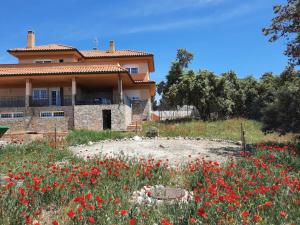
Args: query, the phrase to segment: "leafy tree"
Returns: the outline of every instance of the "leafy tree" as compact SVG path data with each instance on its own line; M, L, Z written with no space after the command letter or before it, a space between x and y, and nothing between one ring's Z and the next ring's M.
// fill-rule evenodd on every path
M300 65L300 2L297 0L288 0L286 5L277 5L273 7L274 14L277 15L272 19L272 23L269 27L262 29L265 35L270 37L269 41L272 42L277 41L279 38L284 37L288 39L287 48L285 53L290 59L290 63L294 65Z
M193 54L189 52L185 49L177 49L177 53L176 60L179 64L181 67L182 68L188 68L188 66L193 59Z
M263 131L278 131L282 133L291 132L300 133L300 78L296 81L287 83L280 88L276 96L275 101L267 105L263 110L263 115L262 119L263 125Z

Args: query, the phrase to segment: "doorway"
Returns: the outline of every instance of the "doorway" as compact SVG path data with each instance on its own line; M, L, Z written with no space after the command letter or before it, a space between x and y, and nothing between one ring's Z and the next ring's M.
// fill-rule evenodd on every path
M59 88L50 88L49 91L50 94L49 103L50 106L59 106L61 105L61 101L60 90Z
M111 129L111 110L104 110L102 111L103 119L103 130Z

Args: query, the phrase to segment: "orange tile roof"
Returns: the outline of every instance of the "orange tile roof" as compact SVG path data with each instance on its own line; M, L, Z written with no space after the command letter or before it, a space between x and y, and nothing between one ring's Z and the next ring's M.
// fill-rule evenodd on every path
M12 52L16 52L21 51L19 52L36 51L53 51L70 50L76 50L77 52L77 49L71 46L64 45L60 44L48 44L50 45L46 45L36 46L32 48L18 48L10 49L7 51Z
M99 65L80 63L71 63L57 64L51 63L53 64L40 64L36 65L30 64L6 64L0 65L0 76L13 76L36 75L63 75L76 74L99 73L108 73L127 72L127 70L119 66L115 65Z
M116 50L112 52L108 50L107 51L101 50L88 50L86 51L80 51L83 56L87 58L95 58L114 57L121 57L125 56L129 57L142 56L152 56L152 54L147 52L131 50Z

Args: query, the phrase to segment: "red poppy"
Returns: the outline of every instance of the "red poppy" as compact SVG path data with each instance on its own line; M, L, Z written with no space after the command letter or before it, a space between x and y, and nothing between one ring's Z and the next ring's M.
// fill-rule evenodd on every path
M121 213L123 216L127 214L127 210L121 210Z
M95 221L94 217L89 217L88 220L90 223L95 223Z
M245 218L249 216L249 212L247 211L243 211L241 214L241 216Z
M74 217L75 215L75 214L72 210L70 211L66 214L70 217Z
M135 218L134 220L133 218L129 220L129 225L135 225Z
M52 225L59 225L59 222L55 220L55 221L52 222Z
M284 218L285 217L287 216L287 213L284 211L280 211L280 216Z

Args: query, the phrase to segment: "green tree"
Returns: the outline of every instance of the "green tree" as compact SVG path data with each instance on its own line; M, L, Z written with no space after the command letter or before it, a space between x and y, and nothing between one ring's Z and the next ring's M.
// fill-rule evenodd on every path
M293 82L289 82L280 87L276 97L275 101L267 105L263 110L263 115L262 119L263 125L263 131L278 131L282 133L290 132L299 133L300 131L300 79Z
M193 54L189 52L185 49L177 49L177 53L176 60L179 64L181 67L182 68L188 68L188 66L193 59L194 58Z
M296 65L300 65L300 2L297 0L288 0L286 5L277 5L273 7L273 9L275 16L272 21L272 23L269 27L263 28L263 31L266 36L270 36L269 42L277 41L279 38L284 37L288 40L287 47L285 53L289 58L291 64Z

